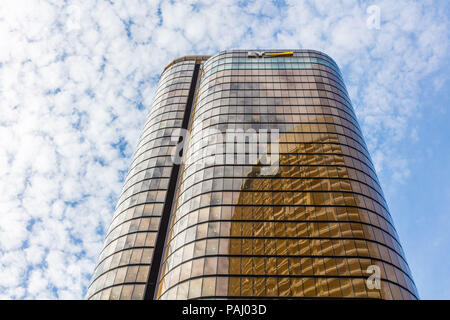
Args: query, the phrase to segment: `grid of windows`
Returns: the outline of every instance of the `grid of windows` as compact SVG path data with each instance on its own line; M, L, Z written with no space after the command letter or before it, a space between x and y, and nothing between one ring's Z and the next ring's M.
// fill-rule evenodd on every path
M143 299L151 265L153 253L168 188L169 180L173 168L171 158L175 143L171 141L171 135L173 130L181 127L195 64L195 61L180 61L166 69L161 77L150 112L131 164L110 226L87 294L88 299Z
M289 58L247 58L247 51L227 51L208 59L203 66L191 121L191 137L184 157L197 157L202 150L195 147L201 137L199 128L214 128L224 132L228 129L280 129L280 159L278 172L271 176L261 175L261 165L210 165L199 167L193 162L186 161L180 175L175 207L172 214L158 288L157 299L170 299L265 297L348 297L394 299L417 299L418 295L378 180L337 65L330 57L316 51L298 50ZM374 265L381 269L381 290L366 287L367 268Z
M155 299L248 298L300 298L347 297L393 299L417 299L418 295L382 191L338 67L330 57L314 50L296 50L292 56L248 58L247 51L234 50L220 53L214 56L189 56L177 59L166 67L161 76L152 107L133 158L87 294L88 299L144 299L157 269L161 265ZM264 174L262 164L241 164L213 163L198 167L197 160L202 161L203 149L220 143L213 139L208 146L202 146L203 130L211 128L224 132L228 129L280 130L278 170L270 175ZM185 160L179 173L171 158L176 149L171 137L173 130L186 126L190 117L190 139L184 153ZM368 266L378 266L381 272L381 289L369 289L366 283ZM174 199L162 261L151 261L161 254L163 231L171 206ZM194 89L195 93L192 114L188 114ZM194 85L199 63L201 67L198 84Z

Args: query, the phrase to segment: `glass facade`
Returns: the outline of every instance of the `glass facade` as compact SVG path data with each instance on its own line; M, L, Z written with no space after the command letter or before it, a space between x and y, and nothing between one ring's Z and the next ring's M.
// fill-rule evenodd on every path
M156 287L145 298L164 299L264 298L346 298L417 299L418 295L371 160L338 67L330 57L314 50L295 50L292 55L267 57L263 56L249 56L248 51L234 50L220 53L207 59L181 60L172 64L163 72L150 115L133 161L87 296L98 299L144 299L154 247L167 198L171 198L163 250L159 261ZM269 175L262 174L263 164L213 163L199 166L196 161L202 157L202 149L195 147L203 137L204 128L224 132L231 130L279 130L279 159L277 170ZM189 120L190 137L185 149L184 162L174 176L170 157L175 151L170 136L174 128L180 128L183 118ZM369 288L367 282L374 267L380 271L380 288ZM167 194L171 178L176 187L174 194ZM195 65L200 69L192 82ZM191 104L188 98L189 94L195 95Z

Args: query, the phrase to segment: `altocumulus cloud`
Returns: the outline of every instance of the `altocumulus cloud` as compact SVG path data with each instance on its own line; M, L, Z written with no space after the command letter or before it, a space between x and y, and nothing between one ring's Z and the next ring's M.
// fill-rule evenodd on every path
M409 123L423 111L415 99L420 80L435 72L446 56L449 25L447 19L430 1L377 1L370 3L329 0L312 4L306 1L258 1L233 3L229 1L190 1L168 2L130 0L122 1L61 1L1 0L0 8L0 298L54 299L83 298L132 153L151 103L152 96L162 67L176 57L191 54L212 54L229 48L310 48L324 51L336 59L342 70L378 170L388 174L392 171L394 181L401 183L409 176L408 159L391 153L399 143L411 135ZM376 5L380 13L380 29L368 28L368 5Z

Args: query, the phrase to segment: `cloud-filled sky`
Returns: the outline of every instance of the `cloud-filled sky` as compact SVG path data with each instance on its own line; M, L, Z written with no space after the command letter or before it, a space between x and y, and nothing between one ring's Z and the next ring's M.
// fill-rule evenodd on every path
M92 0L88 1L28 0L0 0L0 299L80 299L84 296L135 146L149 110L160 73L166 64L180 56L194 54L214 54L225 49L264 48L279 49L304 48L320 50L333 57L340 67L385 193L421 298L450 299L450 186L449 72L448 55L450 5L448 1L352 1L348 0L296 1L195 1Z

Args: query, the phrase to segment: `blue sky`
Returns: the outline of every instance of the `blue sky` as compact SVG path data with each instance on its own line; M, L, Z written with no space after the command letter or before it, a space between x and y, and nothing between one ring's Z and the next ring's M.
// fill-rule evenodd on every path
M449 104L449 57L448 50L450 5L447 0L437 1L236 1L115 1L1 0L0 5L0 173L0 299L78 299L83 298L113 212L130 159L149 110L160 72L175 57L192 54L214 54L222 50L241 48L304 48L320 50L332 56L340 67L374 162L421 298L426 299L450 299L449 255L450 249L450 191Z

